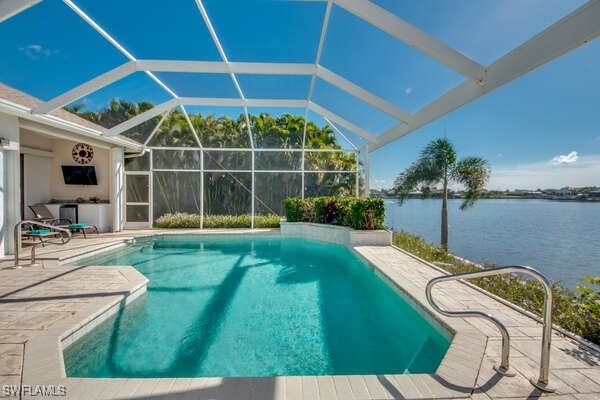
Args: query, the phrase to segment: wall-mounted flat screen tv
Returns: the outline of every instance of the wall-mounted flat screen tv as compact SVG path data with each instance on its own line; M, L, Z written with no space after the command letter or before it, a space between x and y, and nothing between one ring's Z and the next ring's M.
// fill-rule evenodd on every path
M98 185L94 166L66 166L61 166L63 174L65 184L70 185Z

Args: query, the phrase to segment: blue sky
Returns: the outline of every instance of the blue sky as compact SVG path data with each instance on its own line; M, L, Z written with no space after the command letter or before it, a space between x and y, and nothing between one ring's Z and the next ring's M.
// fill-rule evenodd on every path
M480 155L494 166L489 188L525 188L600 185L600 41L595 40L373 153L371 160L371 181L373 187L389 187L398 173L409 165L428 141L445 134L455 143L459 156ZM0 25L0 81L46 101L128 60L59 0L46 0ZM322 65L404 109L412 113L465 79L459 74L372 26L339 7L334 5L321 60ZM421 0L374 0L373 2L440 39L483 65L487 65L582 4L584 0ZM204 4L230 61L289 62L314 63L326 3L261 0L203 0ZM138 59L221 60L194 0L180 0L175 7L145 0L121 1L74 0L77 4ZM394 119L325 82L317 79L312 100L377 135L398 123ZM112 96L134 101L147 100L160 103L171 97L143 73L136 73L81 100L91 109L102 107ZM240 85L247 98L306 98L311 77L238 75ZM237 97L237 91L227 75L156 73L179 96L218 97ZM252 109L251 112L304 112L300 110ZM344 129L345 134L359 145L365 141ZM239 109L215 109L214 113L237 114ZM311 112L309 117L323 125L323 119Z

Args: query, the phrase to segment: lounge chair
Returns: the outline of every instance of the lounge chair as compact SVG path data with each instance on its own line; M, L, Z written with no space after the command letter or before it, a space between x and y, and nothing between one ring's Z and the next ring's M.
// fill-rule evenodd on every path
M86 233L86 229L90 229L94 231L95 231L96 234L99 234L98 228L94 225L92 225L85 223L78 223L74 224L69 224L68 227L71 231L72 233L76 233L79 232L83 234L85 240L86 237L87 239Z
M35 216L34 220L54 225L61 227L66 227L73 222L68 219L55 218L52 214L44 204L35 204L33 205L28 205L29 208Z
M36 217L35 220L36 220L54 225L58 227L66 228L70 229L72 233L82 233L85 239L87 238L86 233L86 229L92 229L97 235L99 232L97 226L91 224L85 223L74 223L68 219L55 218L52 214L44 204L37 204L33 205L28 206L33 213Z
M49 229L34 229L36 228L31 226L26 230L22 231L22 237L27 238L31 238L35 241L37 237L44 248L46 239L59 237L64 244L64 237L62 233L58 231L56 231Z

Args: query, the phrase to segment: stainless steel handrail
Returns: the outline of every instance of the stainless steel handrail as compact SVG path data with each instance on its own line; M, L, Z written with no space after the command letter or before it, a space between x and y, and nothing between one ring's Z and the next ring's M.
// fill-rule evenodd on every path
M31 220L24 220L18 222L14 227L14 254L15 259L14 266L19 268L19 252L21 248L21 242L22 224L29 224L38 226L61 232L61 243L55 242L51 240L47 240L46 242L54 244L62 245L68 243L71 239L72 235L69 229L63 228L49 224L37 221ZM31 250L31 265L36 265L35 250L38 244L39 243L33 243ZM62 232L66 233L67 237L65 242Z
M552 392L556 389L548 387L549 371L549 366L552 330L552 312L553 296L550 283L543 275L533 268L526 266L507 266L478 271L462 273L434 278L426 285L426 296L429 303L436 311L443 315L450 317L478 317L487 319L494 323L500 331L502 335L502 353L500 366L494 368L500 373L507 375L512 374L508 372L509 368L509 360L510 338L507 330L501 322L491 315L478 311L449 311L442 308L434 302L431 291L434 285L441 282L463 279L483 277L509 273L522 273L533 277L541 283L544 289L543 333L539 376L537 380L531 377L530 381L534 386L543 391Z

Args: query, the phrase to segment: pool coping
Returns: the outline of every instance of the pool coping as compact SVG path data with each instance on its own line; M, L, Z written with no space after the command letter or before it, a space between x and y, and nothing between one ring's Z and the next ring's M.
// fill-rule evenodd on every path
M36 386L41 384L62 385L68 388L67 396L75 398L91 393L113 393L118 397L160 395L179 393L195 389L232 391L231 398L245 398L261 392L261 387L268 385L283 398L301 398L312 390L318 392L328 387L332 390L331 397L322 392L321 398L337 398L386 399L390 398L429 399L470 398L475 388L487 344L487 336L460 318L449 318L436 315L425 300L425 295L409 282L401 282L382 265L361 253L360 246L349 247L370 265L383 278L404 293L432 318L451 330L455 334L448 350L435 374L300 376L285 376L262 378L146 378L124 379L66 378L62 349L115 313L122 307L145 294L147 279L131 266L105 267L118 269L132 284L122 294L103 298L86 306L74 315L60 322L47 331L29 340L25 346L22 374L22 385ZM157 232L133 237L140 238L176 234L180 232ZM193 235L221 234L226 232L200 232ZM274 234L273 230L253 234ZM21 398L39 398L34 395L25 395ZM120 243L125 244L131 238L123 238ZM114 248L114 243L103 250ZM87 252L79 256L90 256Z
M483 294L523 315L536 321L542 325L544 321L543 318L501 297L482 288L467 280L460 280L460 283ZM552 329L564 336L574 340L583 346L594 352L600 353L600 345L595 344L584 338L565 329L553 322ZM391 247L439 272L444 275L450 275L450 273L439 266L425 260L403 249L392 244Z

